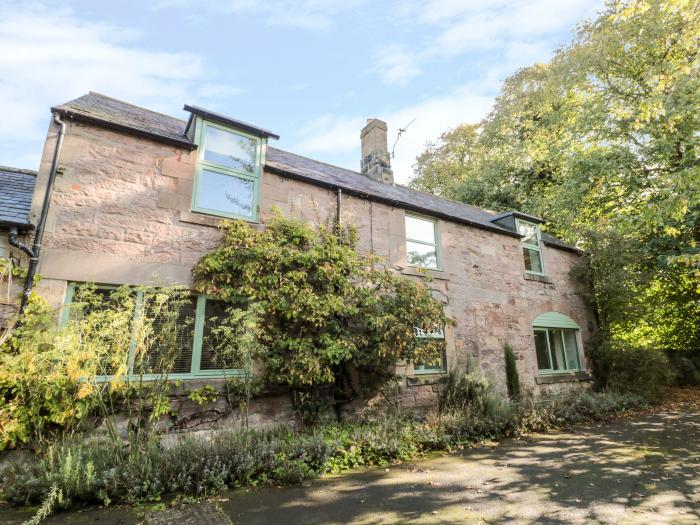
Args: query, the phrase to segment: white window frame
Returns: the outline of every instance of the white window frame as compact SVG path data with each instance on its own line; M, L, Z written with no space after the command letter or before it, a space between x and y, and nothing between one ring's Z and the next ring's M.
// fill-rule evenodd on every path
M440 243L438 221L432 218L420 215L409 213L405 213L404 223L406 255L406 264L411 267L418 268L423 268L437 271L441 270ZM433 247L435 251L435 255L436 263L435 267L431 266L423 266L412 263L408 259L408 242L411 242L425 246ZM414 239L409 237L408 231L406 227L406 219L410 218L432 223L433 227L433 243L428 243L424 241Z

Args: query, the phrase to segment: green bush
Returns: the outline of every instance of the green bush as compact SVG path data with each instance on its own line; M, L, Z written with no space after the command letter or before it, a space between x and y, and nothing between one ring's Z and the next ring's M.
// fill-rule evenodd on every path
M684 352L670 351L667 354L673 374L673 380L676 385L681 386L700 386L700 350Z
M597 389L630 393L652 400L660 399L672 379L671 369L668 358L664 352L652 348L642 347L613 347L610 343L603 342L590 346L589 355L593 362L593 371Z

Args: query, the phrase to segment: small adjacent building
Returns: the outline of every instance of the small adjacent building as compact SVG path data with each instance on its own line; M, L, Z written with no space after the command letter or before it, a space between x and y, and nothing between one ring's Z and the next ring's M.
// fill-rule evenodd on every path
M18 289L16 279L13 284L10 264L19 266L21 259L19 252L11 255L11 247L9 243L9 238L11 231L16 230L18 237L25 235L33 230L33 225L29 219L33 194L37 175L36 171L0 166L0 258L8 262L0 266L0 334L4 325L16 313L17 304L14 298Z
M313 223L332 223L338 216L358 229L361 251L375 253L404 275L422 280L421 267L432 277L429 285L455 323L438 333L420 335L445 339L445 354L438 364L407 363L401 368L406 377L401 403L406 406L427 406L435 403L436 382L450 369L478 365L494 384L505 390L504 344L510 344L515 351L522 388L540 396L562 386L581 385L588 380L586 346L596 327L593 310L577 295L577 284L568 273L583 255L576 249L540 230L541 219L516 211L496 213L414 190L394 183L387 145L387 125L379 119L370 119L360 133L361 148L360 171L348 170L273 147L276 133L196 106L183 106L190 118L184 121L93 92L51 109L67 125L46 226L39 269L42 279L37 288L56 307L70 301L74 285L88 281L103 285L176 284L192 285L191 269L199 259L218 244L220 232L216 227L222 219L237 219L263 226L275 209ZM219 377L194 337L181 349L186 357L171 377L186 380ZM35 221L40 212L58 129L53 121L49 128L29 221ZM192 306L197 315L194 330L204 330L216 304L206 297L197 297Z

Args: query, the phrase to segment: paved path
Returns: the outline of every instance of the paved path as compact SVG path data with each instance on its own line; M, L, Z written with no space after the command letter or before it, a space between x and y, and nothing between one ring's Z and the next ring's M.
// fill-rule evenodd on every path
M217 501L147 513L144 523L189 525L250 524L364 524L409 523L413 524L458 523L556 524L585 523L645 524L649 523L700 524L700 407L668 411L563 433L536 435L498 445L443 455L411 463L329 477L299 487L254 489L227 493ZM46 522L55 524L134 524L140 521L129 511L113 509L57 516ZM16 519L4 520L0 515L0 524L18 523Z

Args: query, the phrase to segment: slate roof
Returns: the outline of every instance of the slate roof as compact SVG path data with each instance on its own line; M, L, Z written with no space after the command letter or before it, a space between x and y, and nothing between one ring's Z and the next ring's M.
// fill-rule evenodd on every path
M22 170L14 168L0 166L0 224L12 226L17 226L25 228L32 227L29 221L29 216L31 204L36 178L36 172L29 170Z
M335 166L268 146L266 169L286 176L333 189L340 188L343 192L404 208L408 210L473 226L506 235L520 237L517 233L492 222L499 214L395 184L389 184L376 181L358 172ZM186 135L187 121L158 113L94 92L90 93L51 109L63 116L137 134L192 149L197 147ZM544 242L564 249L579 251L552 236L544 233L542 237Z
M61 105L51 108L52 112L56 112L66 117L99 124L119 130L128 131L193 149L197 147L185 136L186 121L149 110L94 92L90 92L85 95Z

